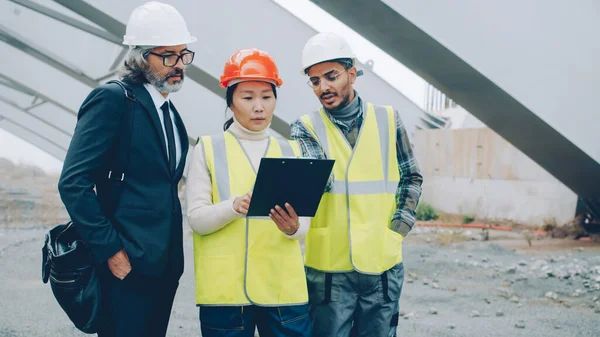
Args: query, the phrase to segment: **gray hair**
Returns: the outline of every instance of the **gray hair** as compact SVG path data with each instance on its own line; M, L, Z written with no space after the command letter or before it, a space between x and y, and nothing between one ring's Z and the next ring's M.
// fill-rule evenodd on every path
M139 46L130 48L122 65L118 69L118 76L124 80L133 84L144 84L149 82L147 78L147 70L149 67L146 58L153 47Z
M126 56L123 64L118 71L119 76L124 80L135 85L149 83L162 93L172 93L180 90L183 84L185 69L173 69L166 75L162 74L151 68L147 60L148 55L154 47L144 46L136 46L131 48ZM179 75L182 79L172 84L168 83L168 78L174 75Z

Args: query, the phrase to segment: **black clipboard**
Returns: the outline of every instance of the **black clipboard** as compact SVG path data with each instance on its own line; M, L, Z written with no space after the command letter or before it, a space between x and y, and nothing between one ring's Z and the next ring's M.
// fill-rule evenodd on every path
M292 206L299 217L314 217L332 170L335 160L325 159L291 158L262 158L260 164L248 212L247 217L262 217L269 216L271 210L276 204L285 209L286 202Z

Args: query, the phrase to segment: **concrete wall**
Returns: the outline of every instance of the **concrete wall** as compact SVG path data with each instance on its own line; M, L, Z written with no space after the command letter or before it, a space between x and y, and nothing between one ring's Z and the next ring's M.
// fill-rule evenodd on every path
M541 167L489 128L475 128L452 130L423 130L417 131L415 142L415 152L424 176L423 193L421 202L430 204L440 211L456 214L474 215L482 218L512 220L521 223L533 225L543 225L546 221L555 220L560 224L568 222L574 216L577 199L577 195L548 173Z

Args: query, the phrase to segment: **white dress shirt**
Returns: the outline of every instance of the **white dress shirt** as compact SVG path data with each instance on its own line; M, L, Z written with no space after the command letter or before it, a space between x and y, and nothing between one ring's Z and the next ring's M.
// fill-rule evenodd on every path
M152 99L161 122L165 143L166 148L167 156L171 156L168 152L168 143L162 109L161 108L163 104L169 100L162 95L155 87L148 83L147 82L144 86L150 95ZM176 157L176 168L178 167L180 162L181 156L181 142L179 132L177 127L175 124L175 119L173 111L169 107L170 117L171 117L175 143Z

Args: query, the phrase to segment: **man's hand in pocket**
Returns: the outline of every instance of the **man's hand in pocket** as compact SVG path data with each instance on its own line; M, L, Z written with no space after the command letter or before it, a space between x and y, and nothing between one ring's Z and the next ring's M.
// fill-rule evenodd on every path
M114 276L122 280L127 276L132 269L126 252L123 248L113 256L108 259L108 266Z

